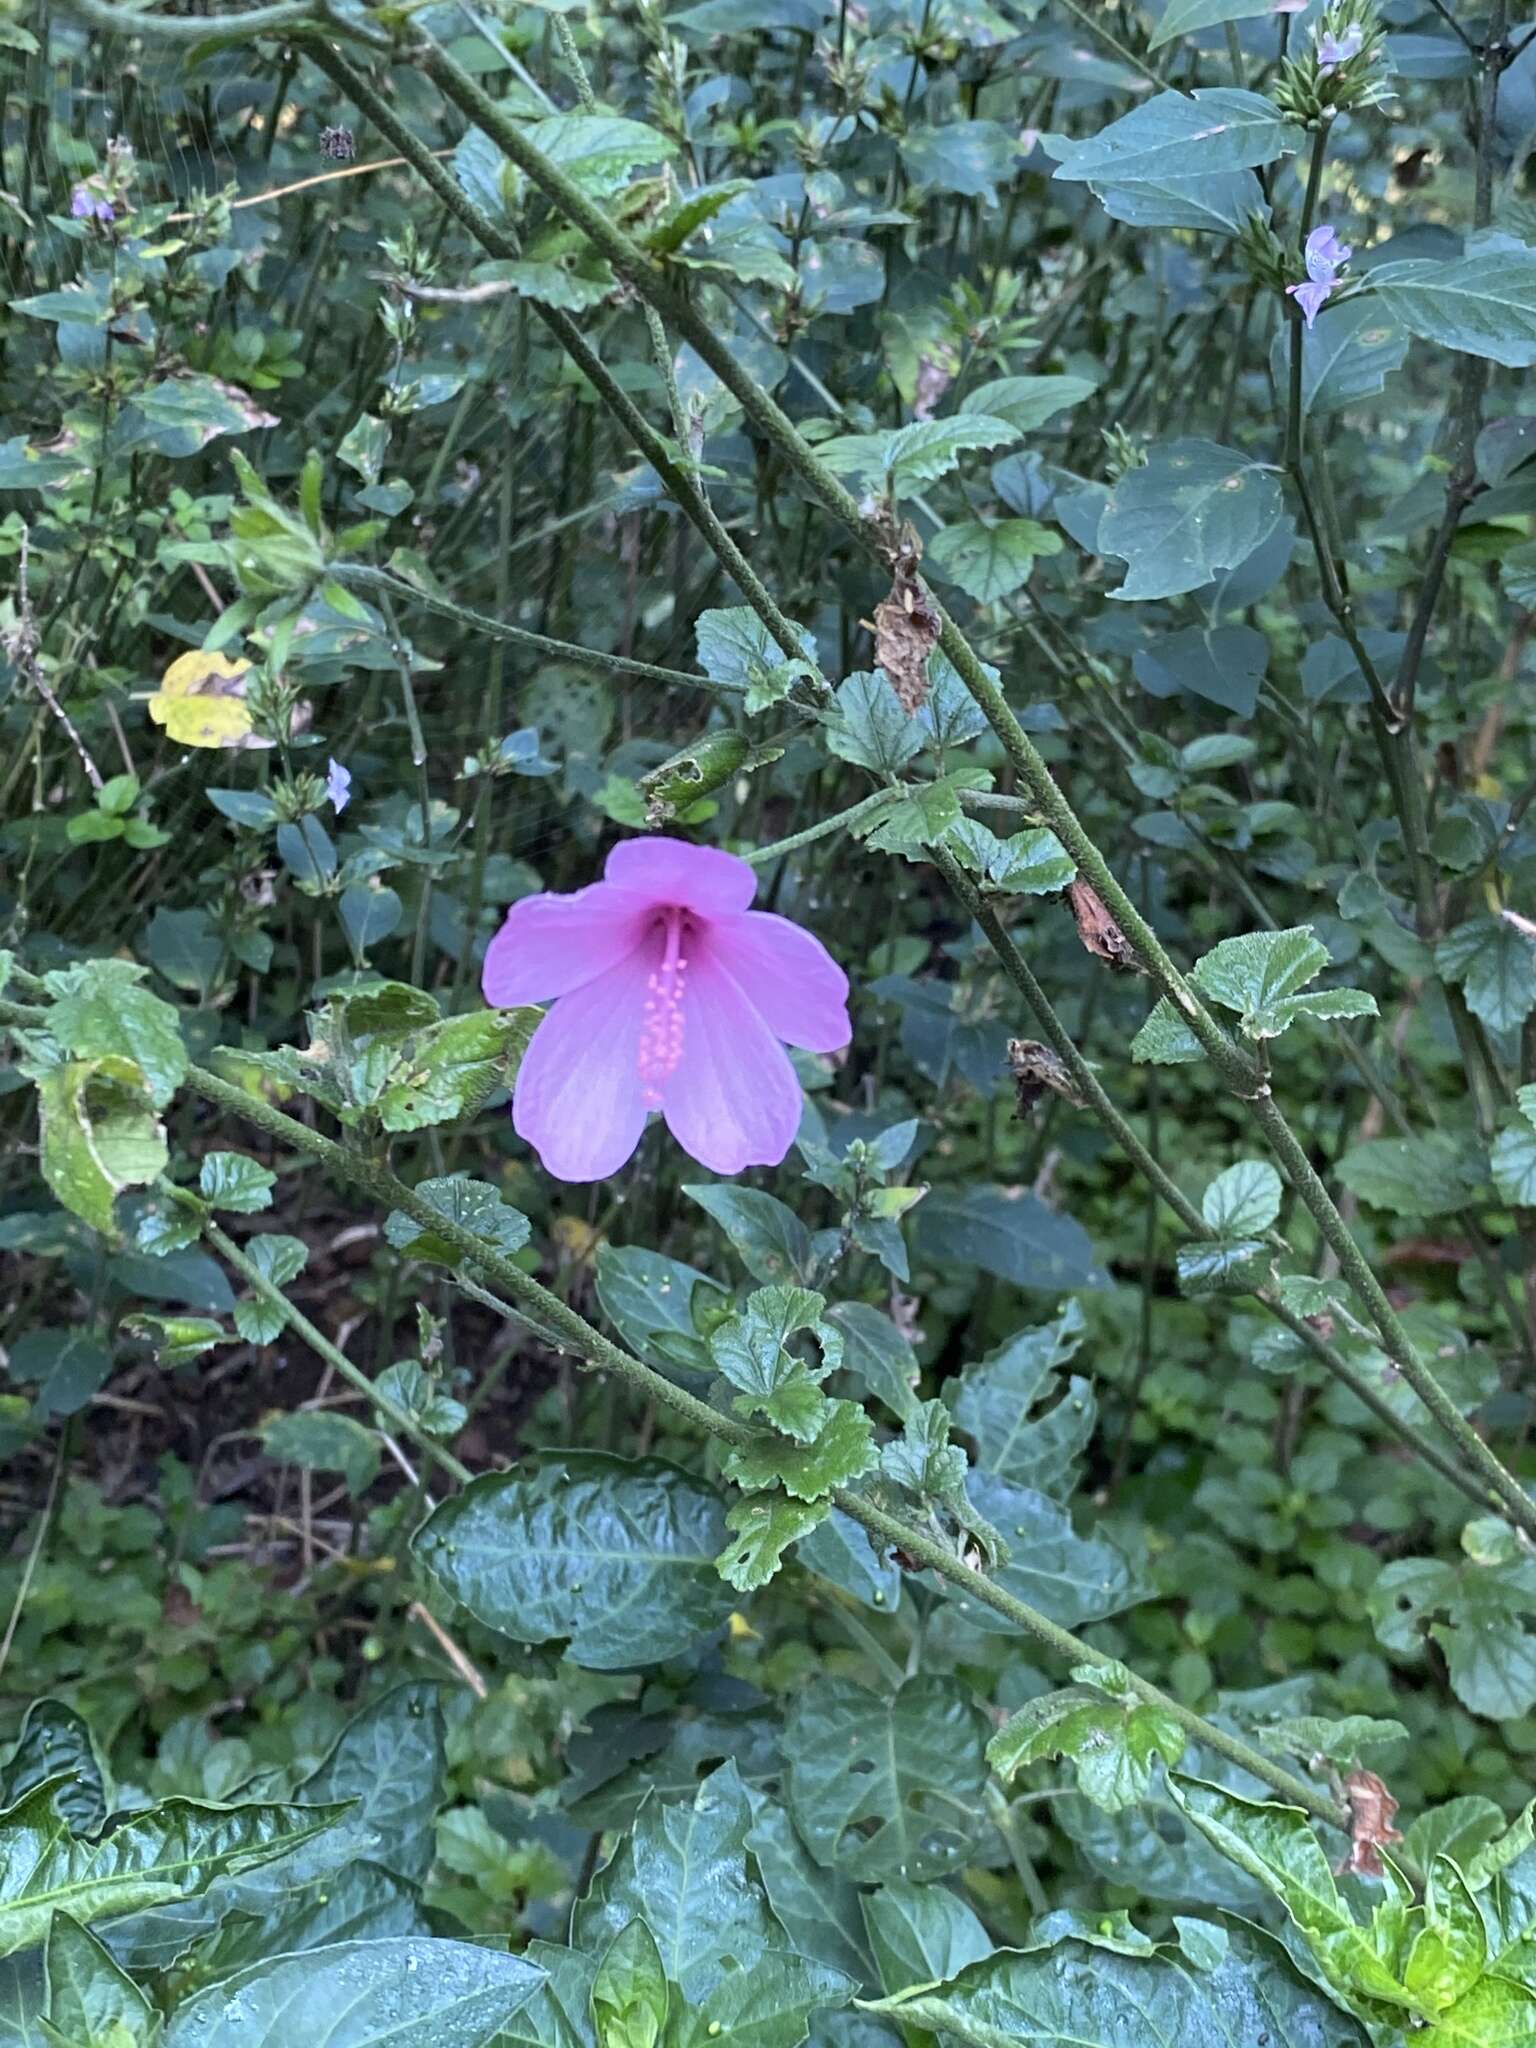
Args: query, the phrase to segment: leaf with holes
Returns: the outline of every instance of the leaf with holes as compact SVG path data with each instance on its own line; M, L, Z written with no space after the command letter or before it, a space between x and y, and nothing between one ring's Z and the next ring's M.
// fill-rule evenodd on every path
M982 1837L985 1721L966 1688L949 1678L925 1675L908 1679L888 1699L848 1679L820 1677L798 1694L786 1724L787 1798L797 1827L816 1861L862 1883L903 1876L921 1880L942 1876L968 1862Z

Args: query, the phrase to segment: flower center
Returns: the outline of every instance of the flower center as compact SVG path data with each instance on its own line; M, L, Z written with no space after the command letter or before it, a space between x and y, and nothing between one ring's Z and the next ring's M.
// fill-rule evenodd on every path
M660 1108L662 1086L682 1061L685 1033L683 998L688 962L682 951L684 940L684 911L674 906L663 913L658 923L665 937L660 965L649 975L638 1050L638 1070L643 1089L643 1100L649 1108Z

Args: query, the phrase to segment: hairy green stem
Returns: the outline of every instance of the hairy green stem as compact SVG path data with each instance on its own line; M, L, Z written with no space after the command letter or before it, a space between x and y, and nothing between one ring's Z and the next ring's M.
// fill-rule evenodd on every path
M451 620L487 638L503 640L533 652L594 670L733 698L743 694L742 686L716 682L705 676L640 661L603 650L592 649L515 626L409 582L387 570L363 564L341 563L328 565L329 572L341 583L389 591L402 605L414 605Z
M195 1094L323 1165L339 1182L366 1193L388 1209L401 1211L449 1245L465 1265L478 1271L549 1332L552 1342L596 1370L614 1373L637 1392L714 1439L742 1447L760 1445L762 1433L682 1389L604 1336L564 1301L514 1262L398 1179L387 1166L317 1132L244 1089L195 1064L188 1068L185 1085ZM894 1547L920 1567L931 1570L1069 1664L1120 1669L1112 1658L1094 1649L968 1564L924 1529L878 1507L858 1493L840 1487L831 1495L836 1505L887 1546ZM1339 1827L1348 1823L1343 1809L1324 1792L1132 1673L1136 1695L1172 1715L1194 1740L1245 1769L1318 1819ZM0 1000L0 1022L33 1028L46 1025L47 1011ZM329 1358L334 1348L309 1325L294 1323ZM244 1257L225 1238L219 1249L238 1260ZM22 976L21 986L42 989L32 976Z
M989 723L1047 822L1105 904L1157 985L1182 1016L1228 1089L1251 1110L1331 1244L1348 1243L1352 1257L1340 1265L1368 1308L1395 1362L1438 1422L1524 1530L1536 1535L1536 1505L1478 1436L1416 1353L1386 1296L1349 1234L1347 1224L1269 1095L1255 1061L1239 1048L1205 1008L1078 818L1000 689L952 619L936 606L942 622L939 643ZM777 404L644 252L621 231L440 48L428 42L421 50L421 65L454 103L514 161L570 222L581 227L637 291L686 337L809 491L875 555L884 558L884 544L847 489L828 471ZM1297 1179L1297 1160L1306 1168L1307 1181ZM1313 158L1320 179L1320 153Z
M1117 1107L1065 1028L1043 988L993 908L945 847L936 847L929 854L957 898L982 929L1004 969L1033 1012L1049 1042L1067 1068L1083 1101L1161 1200L1192 1235L1206 1242L1220 1236L1171 1178ZM1381 1423L1417 1456L1482 1509L1494 1504L1488 1488L1452 1462L1402 1419L1310 1322L1290 1310L1266 1288L1256 1294L1269 1313L1299 1339Z
M253 1291L344 1380L367 1399L393 1430L412 1441L422 1453L460 1484L467 1484L474 1475L459 1459L428 1435L406 1411L379 1390L373 1381L312 1323L211 1218L204 1223L203 1234Z

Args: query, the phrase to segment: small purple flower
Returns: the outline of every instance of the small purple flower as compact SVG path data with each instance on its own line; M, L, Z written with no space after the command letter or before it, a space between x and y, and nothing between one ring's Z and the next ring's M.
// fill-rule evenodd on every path
M352 775L348 768L331 758L328 762L328 773L326 783L327 795L338 817L351 799Z
M1326 30L1318 37L1316 51L1320 73L1325 75L1347 63L1360 54L1365 42L1365 31L1359 23L1347 27L1341 36Z
M95 192L85 183L79 183L73 189L71 196L71 216L76 219L111 223L116 219L115 210L110 200Z
M1351 259L1352 248L1342 244L1331 224L1313 229L1307 238L1304 251L1308 280L1286 286L1287 293L1295 299L1310 331L1325 301L1339 286L1338 272Z

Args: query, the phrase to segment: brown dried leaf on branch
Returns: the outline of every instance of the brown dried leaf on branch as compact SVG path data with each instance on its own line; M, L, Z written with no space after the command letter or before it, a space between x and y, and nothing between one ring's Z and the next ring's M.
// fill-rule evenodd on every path
M1358 1768L1345 1775L1343 1787L1351 1812L1351 1847L1336 1873L1376 1877L1385 1875L1379 1848L1404 1839L1392 1823L1399 1804L1379 1777L1364 1768Z
M1145 971L1129 941L1095 890L1085 881L1079 879L1068 885L1065 895L1074 917L1081 942L1088 951L1117 971L1141 973Z
M922 549L913 529L906 527L892 557L893 580L890 594L874 609L875 662L885 672L906 712L914 715L927 700L931 685L926 663L938 640L942 622L938 609L924 589L916 572Z
M1052 1049L1041 1042L1011 1038L1007 1050L1007 1063L1017 1090L1016 1119L1028 1121L1048 1090L1078 1108L1086 1107L1066 1065Z

